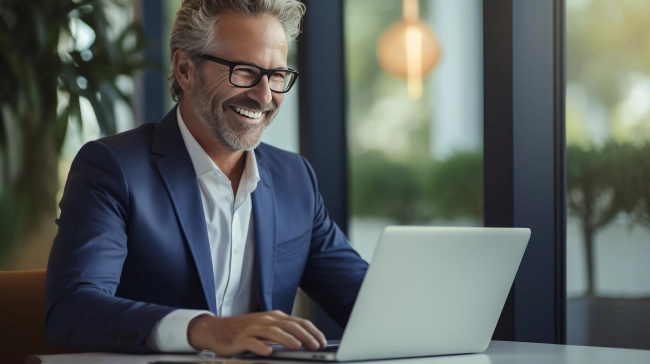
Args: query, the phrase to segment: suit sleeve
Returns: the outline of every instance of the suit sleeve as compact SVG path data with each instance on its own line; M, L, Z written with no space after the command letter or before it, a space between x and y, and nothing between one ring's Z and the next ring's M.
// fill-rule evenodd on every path
M300 285L303 290L313 299L344 329L347 323L362 282L368 267L368 265L359 255L349 243L347 239L336 223L330 219L317 185L315 174L308 162L303 157L303 161L310 177L315 201L311 243L309 255Z
M57 220L58 228L48 262L46 285L45 325L47 340L53 345L77 351L100 351L146 353L145 340L157 321L176 309L158 305L115 297L115 293L120 281L122 267L128 251L127 233L130 207L128 185L125 174L117 157L108 146L99 141L86 144L77 155L72 165L60 204L61 214Z

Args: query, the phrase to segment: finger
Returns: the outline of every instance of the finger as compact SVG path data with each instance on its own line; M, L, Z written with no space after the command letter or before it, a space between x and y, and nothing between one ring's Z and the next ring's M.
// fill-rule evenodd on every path
M322 348L327 347L327 340L324 334L310 321L305 319L289 316L287 319L292 321L298 324L304 328L311 336L315 338Z
M302 346L311 350L317 350L327 345L325 337L311 322L300 318L293 317L279 310L274 310L265 313L264 318L266 319L264 323L265 325L274 326L278 326L293 336L300 340Z
M266 312L266 317L272 320L266 323L274 326L273 320L286 320L294 322L298 324L304 328L316 341L319 347L314 348L311 350L316 350L327 346L327 340L322 332L316 328L316 326L308 320L291 316L279 310L275 310ZM309 347L309 344L304 346Z
M321 342L315 337L305 328L298 322L294 320L283 320L276 323L280 328L286 332L299 340L305 348L312 350L316 350L320 349Z
M289 315L280 310L273 310L265 313L265 314L269 315L276 319L283 319L291 316Z
M248 338L243 345L243 349L253 353L257 355L263 356L267 356L271 354L273 350L270 346L259 340L255 338Z
M263 339L272 341L284 346L292 350L297 350L301 348L302 344L300 340L288 333L283 330L277 326L256 326L247 333L247 336L251 336L259 339Z

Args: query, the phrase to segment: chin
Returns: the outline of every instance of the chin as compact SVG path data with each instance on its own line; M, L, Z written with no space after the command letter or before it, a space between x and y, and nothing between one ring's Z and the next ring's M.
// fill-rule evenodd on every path
M236 135L230 128L225 130L213 130L213 134L223 147L228 150L232 152L243 151L249 151L254 149L258 147L261 142L261 136L256 138L251 137L247 137L240 135Z

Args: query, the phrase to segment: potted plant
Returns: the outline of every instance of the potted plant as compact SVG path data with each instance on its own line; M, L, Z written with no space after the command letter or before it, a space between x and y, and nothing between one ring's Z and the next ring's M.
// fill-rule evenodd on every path
M131 74L145 66L139 54L144 47L144 35L139 25L133 24L122 30L117 36L111 37L112 30L105 11L107 6L122 8L130 5L125 0L5 0L0 3L0 86L0 230L2 234L0 241L0 258L13 248L17 240L33 229L43 216L56 216L56 195L58 188L57 162L70 123L75 123L82 129L81 99L86 98L92 106L102 133L106 135L115 133L114 102L122 99L130 105L130 97L121 91L117 84L118 76Z
M568 184L567 201L569 214L575 216L579 222L585 249L587 273L587 288L584 297L569 299L567 328L569 344L621 347L643 349L650 349L650 345L645 339L650 331L650 300L642 297L633 299L616 297L603 297L598 294L595 284L595 235L622 215L628 216L631 223L635 224L639 223L648 225L648 198L650 187L650 144L639 145L610 142L602 147L586 149L570 145L567 149L567 180Z

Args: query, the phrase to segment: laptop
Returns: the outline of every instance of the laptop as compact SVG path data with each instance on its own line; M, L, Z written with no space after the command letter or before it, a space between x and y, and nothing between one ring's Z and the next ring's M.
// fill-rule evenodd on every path
M352 361L456 354L479 353L487 349L501 312L521 261L531 233L528 228L489 228L388 226L383 231L341 340L319 351L300 350L294 351L277 345L270 357L306 360L329 361Z

